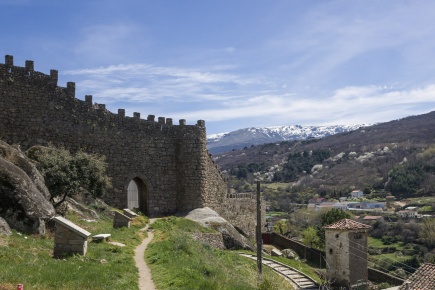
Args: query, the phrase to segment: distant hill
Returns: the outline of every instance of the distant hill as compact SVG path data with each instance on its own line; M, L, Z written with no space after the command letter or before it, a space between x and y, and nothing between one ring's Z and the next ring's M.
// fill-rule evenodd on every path
M311 188L319 193L330 194L337 192L348 192L353 189L360 189L369 188L390 191L394 194L404 196L435 194L435 111L422 115L412 116L401 119L360 128L355 130L332 135L319 139L284 141L264 144L215 155L213 157L220 168L235 178L249 180L258 179L268 182L291 182L295 185L300 186L300 190Z
M351 131L368 125L356 124L358 125L345 125L323 126L304 126L300 125L282 126L259 128L254 127L242 129L236 131L211 135L207 136L208 150L214 154L221 153L254 145L284 141L299 140L304 140L314 138L321 138L339 133Z

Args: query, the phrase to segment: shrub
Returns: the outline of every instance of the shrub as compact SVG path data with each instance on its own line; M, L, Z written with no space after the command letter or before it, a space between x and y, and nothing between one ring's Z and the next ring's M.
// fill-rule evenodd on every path
M396 242L397 240L396 241L395 237L389 236L383 236L382 239L382 243L385 245L390 245Z
M66 197L78 193L88 193L95 197L101 197L112 184L106 173L107 165L103 156L94 154L90 154L80 151L74 154L63 148L57 148L51 145L48 147L33 147L27 152L28 156L38 162L38 167L45 179L46 185L50 192L52 201L56 207L63 203ZM54 202L56 197L60 197L60 201Z

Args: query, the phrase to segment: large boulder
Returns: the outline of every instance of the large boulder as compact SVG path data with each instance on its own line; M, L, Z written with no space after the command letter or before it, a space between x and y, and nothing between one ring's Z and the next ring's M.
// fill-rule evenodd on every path
M284 256L289 259L299 260L299 256L298 255L294 250L290 249L285 249L281 251Z
M44 183L44 179L33 163L19 148L15 148L0 140L0 216L8 223L11 228L28 233L45 234L45 220L51 219L55 214L55 209L49 201L50 194Z
M195 209L188 213L185 218L192 220L199 223L205 227L212 228L221 233L223 240L225 248L233 250L244 249L253 250L254 246L250 243L248 239L242 235L227 221L218 214L218 213L207 207Z

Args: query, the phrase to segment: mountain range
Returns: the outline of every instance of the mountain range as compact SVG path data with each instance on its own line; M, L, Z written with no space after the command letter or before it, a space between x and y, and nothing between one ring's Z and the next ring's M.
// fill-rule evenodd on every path
M241 129L231 132L208 135L207 138L207 148L211 153L216 154L230 151L234 149L239 149L250 146L276 142L298 140L317 139L336 134L352 131L369 125L367 124L356 124L352 125L342 125L320 126L305 126L301 125L279 126L259 128L254 127Z
M250 184L254 180L259 180L267 183L274 182L280 182L291 183L290 191L308 192L307 198L316 193L327 196L334 196L340 193L348 193L355 189L378 190L391 193L396 196L405 197L435 195L435 111L429 113L400 119L359 128L348 132L338 133L321 138L313 138L306 140L283 141L257 145L213 155L214 160L222 171L229 175L232 188L243 191L246 184Z

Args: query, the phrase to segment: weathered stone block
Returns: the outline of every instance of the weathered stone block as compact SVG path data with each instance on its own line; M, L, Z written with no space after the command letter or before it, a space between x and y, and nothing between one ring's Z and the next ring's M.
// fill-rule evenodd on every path
M66 219L62 217L55 217L54 220L56 224L56 232L55 236L53 256L56 257L61 257L66 254L71 254L75 253L85 255L87 247L87 239L90 235L90 233Z
M115 211L115 213L113 225L114 228L125 227L129 228L130 226L131 218L117 211Z

